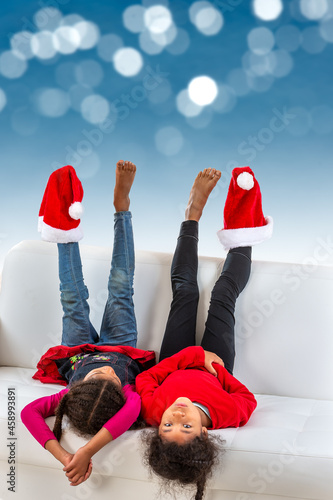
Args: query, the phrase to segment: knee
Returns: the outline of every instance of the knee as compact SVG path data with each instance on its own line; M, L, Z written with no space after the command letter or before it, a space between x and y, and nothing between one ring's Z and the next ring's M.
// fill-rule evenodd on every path
M229 301L232 300L236 300L239 294L239 288L237 282L231 277L226 274L222 274L219 279L216 283L212 291L212 299L221 300L221 299Z
M187 281L185 282L181 282L173 283L173 294L178 296L177 297L181 296L187 299L188 300L194 301L198 301L199 299L199 291L197 283L192 283Z
M62 304L75 304L80 301L82 300L86 300L90 297L89 296L88 288L84 285L79 288L68 287L64 286L60 286L60 290L61 294L60 296Z

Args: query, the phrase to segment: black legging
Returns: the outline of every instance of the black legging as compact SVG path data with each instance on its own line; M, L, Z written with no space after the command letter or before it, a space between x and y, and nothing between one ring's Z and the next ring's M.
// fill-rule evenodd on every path
M173 298L161 348L160 356L161 360L174 354L186 347L196 345L196 322L199 293L197 281L198 259L198 222L190 220L182 223L171 267L171 278ZM228 252L221 274L212 291L210 305L204 333L201 345L204 349L215 353L223 359L226 368L232 375L235 355L234 327L235 321L234 314L236 299L247 283L251 269L251 247L237 247Z

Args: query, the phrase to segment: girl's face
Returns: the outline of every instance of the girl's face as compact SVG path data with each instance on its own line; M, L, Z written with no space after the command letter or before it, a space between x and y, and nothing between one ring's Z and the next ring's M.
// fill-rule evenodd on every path
M120 387L122 387L121 381L120 380L111 366L106 365L99 368L92 370L84 377L84 381L94 378L97 379L103 379L110 380Z
M206 427L202 426L201 416L197 407L193 405L190 399L184 397L180 397L168 408L164 411L159 428L159 434L162 439L166 441L173 441L180 445L192 440L196 437L207 433Z

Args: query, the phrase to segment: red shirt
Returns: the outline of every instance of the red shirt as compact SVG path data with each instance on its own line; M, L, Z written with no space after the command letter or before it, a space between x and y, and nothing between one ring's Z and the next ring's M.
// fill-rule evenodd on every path
M215 363L214 367L217 373L217 378L204 368L204 348L192 346L184 349L178 353L160 362L153 367L138 375L136 379L136 389L142 400L142 415L148 424L156 426L160 424L163 413L178 397L188 397L191 401L200 403L208 408L212 422L210 429L214 429L243 426L249 419L257 404L253 394L223 367Z

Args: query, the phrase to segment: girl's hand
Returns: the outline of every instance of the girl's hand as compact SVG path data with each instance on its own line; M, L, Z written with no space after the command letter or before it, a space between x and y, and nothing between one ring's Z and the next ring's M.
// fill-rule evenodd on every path
M224 363L221 358L214 353L208 351L204 351L205 353L205 360L204 365L208 372L214 375L215 376L217 376L217 371L213 368L212 363L216 363L222 365L220 366L224 366Z
M91 474L92 470L92 461L90 456L82 446L73 456L70 461L63 469L66 474L66 476L70 482L71 486L76 486L80 484L89 478Z

